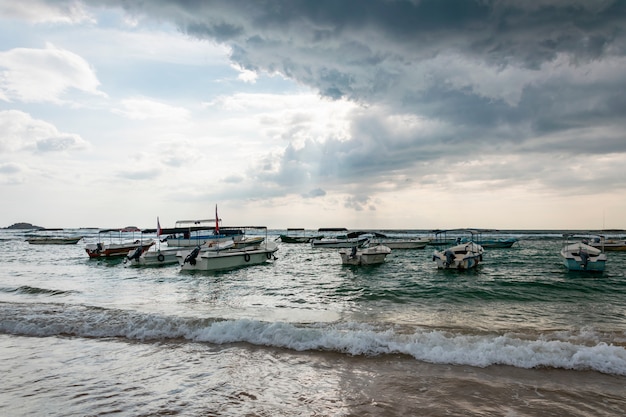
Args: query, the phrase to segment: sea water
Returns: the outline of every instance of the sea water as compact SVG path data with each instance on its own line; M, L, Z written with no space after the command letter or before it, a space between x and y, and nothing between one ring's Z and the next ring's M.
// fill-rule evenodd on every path
M337 249L313 248L307 244L279 244L277 259L263 265L211 273L185 273L176 265L148 268L129 267L120 260L89 260L82 241L75 245L28 245L22 232L0 230L0 409L5 416L171 415L236 416L626 416L626 252L609 252L606 272L591 274L566 272L559 256L561 232L507 232L521 240L511 249L486 249L483 263L474 271L437 270L430 248L392 251L384 264L365 267L342 266ZM284 231L270 231L272 241ZM98 239L92 233L85 241Z

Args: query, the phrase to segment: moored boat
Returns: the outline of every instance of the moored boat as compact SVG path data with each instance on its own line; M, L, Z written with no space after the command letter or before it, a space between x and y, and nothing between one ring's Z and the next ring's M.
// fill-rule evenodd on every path
M146 251L155 243L153 239L128 239L127 234L123 229L105 229L99 231L99 241L94 243L87 243L85 246L85 250L90 258L117 258L127 256L129 251L141 248L141 251ZM109 241L107 242L102 241L102 237L105 233L109 235ZM114 243L113 238L114 233L118 235ZM134 233L130 236L134 237Z
M27 237L26 240L29 244L48 245L66 245L77 244L84 236L63 237L45 236L33 236L31 237Z
M433 256L433 261L435 261L438 269L451 269L466 270L477 267L482 260L484 250L482 246L474 242L473 239L477 234L474 230L465 229L463 230L441 231L436 233L435 241L439 240L443 242L447 242L449 238L445 237L448 232L458 232L471 233L472 239L466 242L462 242L460 236L456 241L456 245L443 249L434 251Z
M230 269L247 266L261 264L276 258L275 253L278 249L278 245L274 242L269 242L266 236L261 242L255 245L246 246L242 248L233 248L222 250L211 251L207 250L203 251L199 245L192 250L181 250L177 252L176 256L182 270L189 271L214 271ZM246 228L264 229L267 235L266 227L248 227Z
M359 249L355 246L350 249L343 249L339 251L340 257L341 255L342 264L347 265L371 265L383 263L385 260L387 255L391 253L391 249L384 245L376 245L365 248Z
M327 237L312 239L310 244L314 248L342 248L363 247L368 244L373 235L365 232L353 232L342 234L336 234L339 232L347 232L347 229L343 228L319 228L318 232L329 232L334 233L334 237Z
M594 247L582 242L578 242L572 243L566 242L560 252L565 267L570 271L578 271L601 272L605 270L607 258L606 254L600 249Z
M286 234L280 234L279 237L282 243L310 243L314 239L321 239L325 236L321 234L315 235L307 235L305 228L288 228Z

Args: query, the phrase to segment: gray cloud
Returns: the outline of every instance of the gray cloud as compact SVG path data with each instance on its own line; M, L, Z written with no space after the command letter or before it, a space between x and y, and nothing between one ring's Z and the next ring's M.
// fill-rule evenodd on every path
M556 0L527 1L395 0L268 0L263 2L242 0L128 1L118 3L136 16L172 20L186 35L223 42L233 47L231 59L245 69L281 73L333 99L343 97L364 105L363 113L353 115L351 140L327 138L323 141L309 140L302 146L287 145L282 155L268 155L263 168L255 174L264 181L282 185L286 191L315 188L317 184L349 191L351 182L363 185L346 204L358 210L368 206L367 195L376 188L375 181L383 179L397 180L402 175L408 180L397 187L444 181L432 169L433 165L448 171L464 160L497 160L507 155L528 155L524 158L512 158L510 170L477 171L479 176L501 183L516 181L508 172L522 173L523 178L560 186L566 173L572 183L595 185L614 180L610 171L600 170L592 182L579 172L526 169L536 160L548 164L556 159L546 156L625 154L626 74L626 2L621 0L576 1ZM420 122L402 128L402 117L413 117ZM94 0L88 4L113 4Z

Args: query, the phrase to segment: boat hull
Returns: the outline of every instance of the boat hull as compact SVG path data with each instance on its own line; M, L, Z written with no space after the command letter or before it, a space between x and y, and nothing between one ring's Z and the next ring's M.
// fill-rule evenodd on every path
M142 255L137 258L130 258L134 252L133 250L129 251L124 262L130 266L160 266L176 264L179 262L176 255L180 248L169 248L153 251L146 251L142 253Z
M60 238L34 237L26 239L29 244L50 245L65 245L76 244L84 237L80 236L81 237L64 238Z

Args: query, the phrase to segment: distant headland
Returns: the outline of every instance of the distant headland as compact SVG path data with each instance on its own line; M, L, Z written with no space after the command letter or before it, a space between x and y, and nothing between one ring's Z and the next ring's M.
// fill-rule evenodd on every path
M6 228L7 229L20 230L41 230L45 229L45 228L28 223L23 222L19 222L12 225Z

